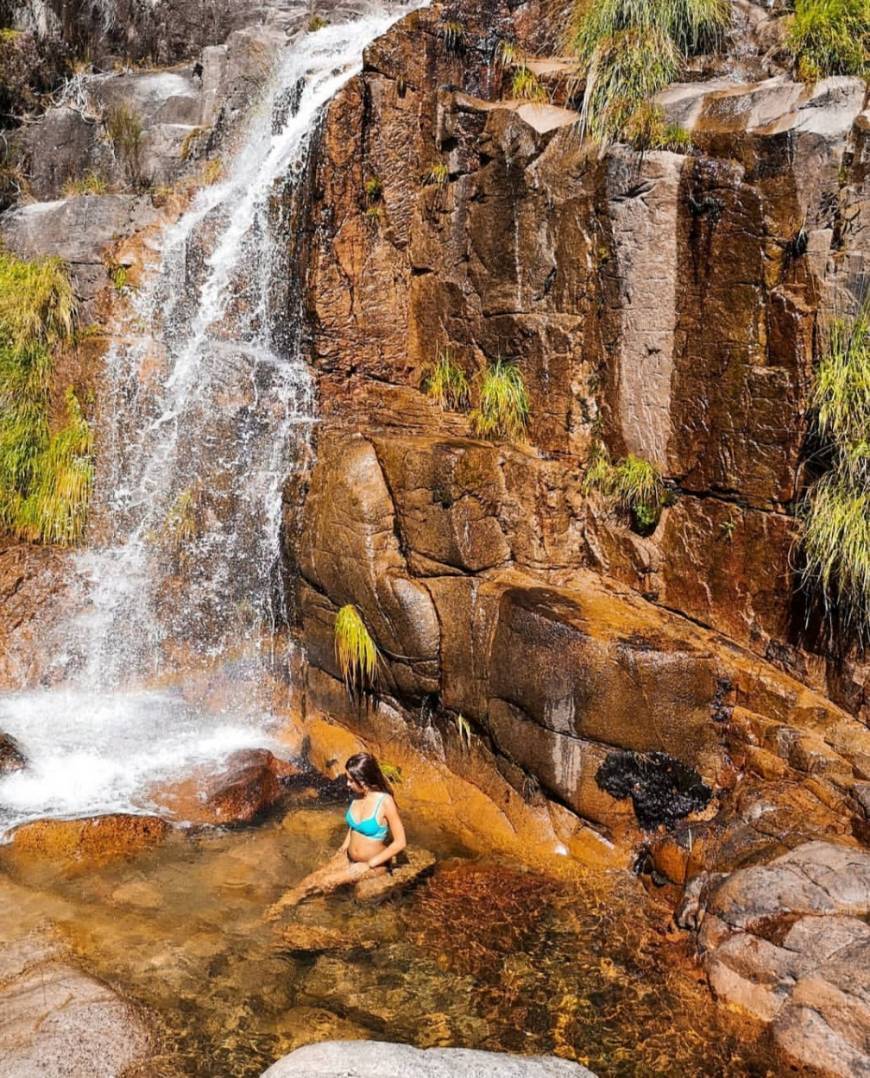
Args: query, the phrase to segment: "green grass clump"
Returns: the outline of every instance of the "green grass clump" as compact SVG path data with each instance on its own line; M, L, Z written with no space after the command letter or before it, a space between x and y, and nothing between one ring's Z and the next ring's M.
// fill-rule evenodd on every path
M460 22L453 20L448 20L443 22L440 28L440 36L448 53L452 55L457 55L462 51L464 44L464 28Z
M72 388L65 393L65 419L60 427L51 431L51 388L55 350L71 340L74 326L75 305L71 288L64 266L58 259L22 260L0 251L0 525L17 536L28 540L66 544L77 542L83 532L93 479L91 431Z
M108 185L104 179L91 170L80 177L67 179L62 191L65 197L74 197L86 195L102 195L107 193Z
M448 182L449 176L449 167L443 163L437 163L430 168L424 177L424 184L431 185L443 186Z
M692 147L691 134L679 125L666 122L663 111L650 101L637 108L627 121L623 133L627 142L640 151L653 150L666 150L677 153L688 153Z
M527 66L523 65L516 69L511 84L511 97L520 99L540 103L548 99L547 91L538 78Z
M870 8L866 0L797 0L794 14L789 21L787 44L794 57L797 76L802 80L813 81L832 75L858 75L866 78L870 72Z
M467 407L469 400L469 383L464 369L452 359L450 351L446 349L439 356L424 382L424 390L427 396L434 401L444 410L460 411Z
M495 53L495 62L497 66L504 69L518 65L522 62L524 55L518 44L514 41L510 39L501 39L498 44Z
M614 464L605 452L599 451L593 457L584 479L584 488L587 493L595 491L607 498L629 515L635 528L643 534L650 533L658 523L662 510L671 500L670 493L665 486L661 474L654 464L632 454Z
M140 181L140 160L143 131L141 119L126 103L121 103L110 108L104 118L105 130L116 155L123 163L129 182L135 185Z
M375 175L365 180L364 189L367 201L371 205L376 203L381 200L383 192L383 187L381 179Z
M578 61L578 78L585 77L586 83L580 125L602 144L620 138L634 113L679 76L687 57L717 48L730 21L730 6L727 0L592 0L592 4L575 18L569 44Z
M836 317L825 327L811 400L815 432L822 457L830 462L830 469L811 485L801 508L802 584L810 595L820 600L831 640L855 636L862 646L870 639L870 297L852 318Z
M329 24L328 20L319 15L315 14L310 17L307 27L309 33L314 33L328 26Z
M334 628L334 643L336 660L350 695L356 697L373 691L376 685L379 660L379 652L360 614L354 605L346 604L337 613Z
M521 371L514 363L499 359L483 373L479 381L479 406L471 412L472 426L477 434L484 437L501 437L516 441L524 440L530 409L530 402Z

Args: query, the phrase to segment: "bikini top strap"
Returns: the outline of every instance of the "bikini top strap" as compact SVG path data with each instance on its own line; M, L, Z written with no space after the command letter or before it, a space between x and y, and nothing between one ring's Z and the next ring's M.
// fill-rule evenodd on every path
M385 793L383 793L376 804L373 812L372 817L377 820L377 816L384 801L388 795Z

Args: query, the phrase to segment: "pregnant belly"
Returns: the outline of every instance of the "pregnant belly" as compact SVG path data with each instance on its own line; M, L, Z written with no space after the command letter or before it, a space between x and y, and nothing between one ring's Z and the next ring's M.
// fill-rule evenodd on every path
M386 844L382 841L366 837L356 832L352 832L350 843L348 849L348 855L352 861L366 861L375 856L384 849Z

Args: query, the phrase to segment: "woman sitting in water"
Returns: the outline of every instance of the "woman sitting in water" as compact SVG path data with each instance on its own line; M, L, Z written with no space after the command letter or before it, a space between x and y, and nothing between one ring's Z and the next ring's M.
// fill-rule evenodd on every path
M268 920L275 920L283 909L295 906L305 899L316 894L328 894L345 884L357 881L366 874L384 874L391 859L406 847L406 836L390 787L376 759L368 753L360 753L348 758L345 767L348 786L354 799L346 811L345 818L349 828L343 843L331 860L304 879L270 907L266 914Z

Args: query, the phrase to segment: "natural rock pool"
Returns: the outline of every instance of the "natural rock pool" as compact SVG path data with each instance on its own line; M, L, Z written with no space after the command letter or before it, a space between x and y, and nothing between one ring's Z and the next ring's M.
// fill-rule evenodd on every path
M650 903L639 882L625 873L585 872L567 883L525 871L522 865L475 858L440 836L412 831L412 841L437 847L439 862L433 875L408 894L378 907L363 906L348 896L311 901L275 927L262 923L262 912L286 885L297 880L340 841L342 826L336 807L296 807L258 827L231 831L174 832L158 847L100 867L79 859L42 859L7 846L0 850L0 902L16 904L16 925L3 923L4 937L54 924L83 967L147 1009L158 1027L159 1051L148 1064L147 1075L254 1076L293 1048L321 1039L385 1039L423 1046L454 1045L526 1053L552 1053L580 1061L602 1076L663 1074L762 1075L777 1073L755 1028L713 1003L705 986L692 976L687 945L667 941L665 909Z

